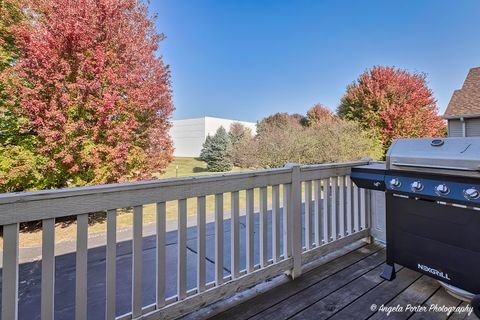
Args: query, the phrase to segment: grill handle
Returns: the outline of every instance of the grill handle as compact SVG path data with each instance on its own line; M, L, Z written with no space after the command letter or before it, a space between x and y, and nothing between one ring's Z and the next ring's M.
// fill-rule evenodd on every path
M397 162L393 162L393 165L403 167L412 167L423 168L442 169L447 170L468 171L480 171L480 167L476 169L471 168L459 167L446 166L432 165L423 164L409 163Z

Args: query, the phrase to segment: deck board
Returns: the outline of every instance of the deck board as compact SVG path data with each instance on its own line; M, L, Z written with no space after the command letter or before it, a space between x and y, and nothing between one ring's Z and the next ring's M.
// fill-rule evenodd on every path
M379 275L382 272L384 264L383 264L366 273L335 292L318 301L301 312L295 315L292 319L325 319L333 315L384 281Z
M383 304L387 303L397 295L407 288L420 277L420 274L414 271L404 268L397 273L395 281L385 281L370 291L365 294L355 301L334 315L332 319L340 320L349 319L366 319L371 316L377 311L376 309ZM371 309L372 304L376 306L375 310Z
M385 305L389 307L400 305L406 308L401 312L395 312L390 314L389 319L400 320L407 319L415 313L411 308L407 308L406 306L410 305L415 308L418 307L420 311L426 301L440 288L439 282L427 276L422 276L410 286L391 301ZM369 319L376 320L380 320L384 318L385 314L383 313L377 313Z
M251 318L257 320L274 320L287 319L337 290L343 286L373 269L384 262L385 256L384 249L361 260L317 283L293 295L286 299L281 303L275 305Z
M355 263L376 252L382 250L382 247L376 244L372 244L363 247L325 264L321 268L317 268L306 273L294 281L288 282L272 290L259 295L254 298L236 306L211 318L212 319L222 319L237 320L248 319L265 310L279 303L293 295L339 271Z
M405 309L406 305L420 306L429 309L431 305L444 305L448 307L458 307L468 305L449 295L439 284L436 280L412 270L398 266L396 279L392 281L386 281L379 277L384 265L385 250L383 246L376 244L371 244L352 251L304 274L299 278L282 284L251 299L235 306L213 317L213 319L249 319L253 320L310 319L370 319L374 320L383 319L442 320L479 319L474 315L454 313L450 315L444 312L414 312L408 309L401 312L392 312L389 316L384 312L377 310L382 305L387 307L401 305Z
M470 315L465 313L454 313L447 319L450 320L464 320L462 319L469 320L477 320L480 318L476 317L472 312ZM470 304L466 303L468 302L460 302L462 303L458 306L463 308Z
M456 307L460 305L461 301L455 298L449 294L443 289L439 288L432 297L429 298L424 304L428 309L432 305L452 307ZM409 319L414 320L445 320L450 316L446 313L438 312L429 312L423 313L417 312Z

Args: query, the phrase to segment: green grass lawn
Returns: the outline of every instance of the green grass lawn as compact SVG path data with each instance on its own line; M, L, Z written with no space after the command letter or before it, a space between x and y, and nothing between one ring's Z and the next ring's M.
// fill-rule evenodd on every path
M174 159L163 174L158 174L157 178L161 179L168 178L196 176L214 174L216 172L208 172L206 168L206 163L196 158L179 157ZM65 226L57 225L56 230L56 241L75 240L76 232L76 222ZM37 246L41 244L41 229L31 232L22 232L20 236L20 246L23 247ZM117 228L122 229L129 228L132 224L132 218L133 214L131 209L119 209L117 216ZM143 220L144 224L153 223L155 222L156 217L154 204L145 204L144 209ZM167 216L167 220L173 221L177 219L178 214L177 201L169 201L166 208ZM89 235L106 232L106 223L103 219L89 226ZM207 217L213 215L214 211L214 195L206 196L206 209ZM187 208L188 216L192 217L196 215L196 199L187 199ZM226 193L224 197L224 209L226 218L228 219L231 205L230 198L230 193ZM245 212L245 190L240 193L240 211ZM259 191L255 188L255 200L258 208ZM238 172L247 170L240 168L235 168L230 172ZM271 191L269 187L269 204L271 200Z
M207 172L207 164L197 158L185 157L175 157L174 159L166 169L166 171L162 174L158 174L158 178L168 178L196 176L212 174L216 172ZM245 171L245 169L235 167L231 172L236 172Z
M195 176L213 174L215 172L207 172L205 163L195 158L175 158L163 174L159 175L158 178L169 178ZM76 223L65 225L57 222L55 238L57 242L69 240L74 240L76 236ZM20 247L31 247L40 246L42 234L40 229L32 232L20 232ZM117 229L131 228L133 221L133 211L129 208L119 208L117 215ZM143 223L147 224L156 222L155 204L145 204L143 212ZM173 221L177 220L178 212L177 201L168 201L166 208L166 220ZM88 231L90 236L106 232L106 220L100 220L89 225ZM206 197L206 209L207 221L212 221L215 207L214 195L210 195ZM188 219L195 219L196 213L196 198L187 199L187 209ZM224 218L230 218L231 202L231 193L224 193ZM245 214L246 208L246 190L239 191L239 207L241 215ZM255 210L259 210L259 188L254 188L254 196ZM267 201L268 209L271 209L272 203L272 188L268 186L267 193L268 197ZM280 188L280 202L283 203L283 188ZM232 172L246 171L246 169L234 168ZM2 245L2 239L0 239L0 245Z

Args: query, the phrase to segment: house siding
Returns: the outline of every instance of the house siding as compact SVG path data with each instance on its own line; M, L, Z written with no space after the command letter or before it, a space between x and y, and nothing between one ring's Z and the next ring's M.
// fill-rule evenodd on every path
M469 137L480 137L480 118L476 118L474 119L467 119L466 122L466 136Z
M461 121L462 120L449 120L448 123L448 133L449 137L463 137L463 125Z

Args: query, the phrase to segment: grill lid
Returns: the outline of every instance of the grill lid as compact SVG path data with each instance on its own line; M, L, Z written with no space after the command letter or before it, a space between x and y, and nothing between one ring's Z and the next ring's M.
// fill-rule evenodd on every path
M480 177L480 137L475 137L471 138L429 138L399 139L394 141L387 153L387 169L391 170L410 171L416 171L424 173L433 173L473 177Z

